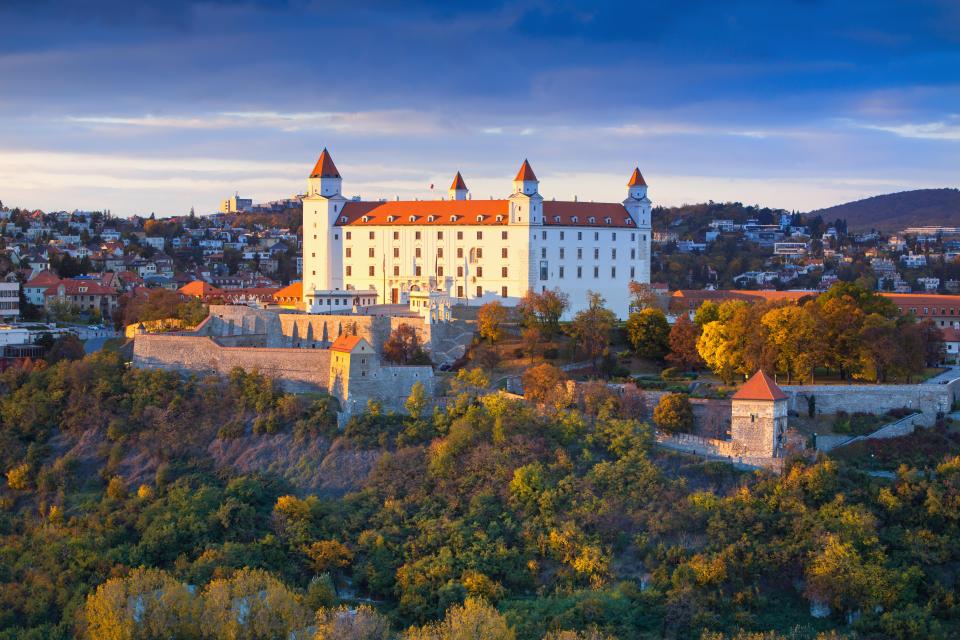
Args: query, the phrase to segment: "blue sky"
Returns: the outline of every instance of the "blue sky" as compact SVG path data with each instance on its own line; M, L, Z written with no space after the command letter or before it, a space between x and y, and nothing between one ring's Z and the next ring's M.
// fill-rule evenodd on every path
M350 194L373 197L436 197L459 168L476 198L505 195L522 158L529 157L546 197L620 200L633 165L640 164L657 204L727 199L804 210L885 192L960 184L960 3L953 0L882 1L562 2L288 2L169 2L4 0L0 10L0 201L50 209L109 208L116 214L208 212L233 191L264 201L299 192L321 148L330 147Z

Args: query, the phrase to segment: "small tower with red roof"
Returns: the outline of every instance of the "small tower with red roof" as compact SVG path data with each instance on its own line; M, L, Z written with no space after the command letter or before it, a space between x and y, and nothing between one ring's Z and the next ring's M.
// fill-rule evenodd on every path
M308 191L303 200L303 254L302 303L307 310L311 309L317 297L315 292L344 289L341 229L335 225L342 214L346 199L341 192L342 179L329 151L324 147L308 179Z
M525 158L513 182L513 192L509 199L510 203L510 223L525 225L543 225L543 198L539 193L539 182L528 160Z
M449 190L450 200L467 200L468 189L460 172L458 171L453 181Z
M628 188L628 196L623 202L624 207L632 218L637 230L634 236L637 248L637 253L644 258L639 262L639 271L637 279L640 282L650 282L650 255L652 244L652 204L647 195L648 186L638 167L635 168L627 184Z
M760 369L732 396L731 417L731 440L741 446L746 456L763 457L782 457L788 414L788 395L766 374Z

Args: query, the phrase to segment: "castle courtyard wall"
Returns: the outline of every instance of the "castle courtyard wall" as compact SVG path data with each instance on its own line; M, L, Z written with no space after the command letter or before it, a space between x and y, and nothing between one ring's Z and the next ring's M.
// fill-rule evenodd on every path
M798 385L781 387L788 396L789 409L803 415L808 413L808 398L814 396L816 413L832 414L841 411L849 413L863 412L873 414L882 414L892 409L907 408L922 411L920 420L926 427L935 424L937 412L947 413L960 393L960 379L949 384L861 385Z

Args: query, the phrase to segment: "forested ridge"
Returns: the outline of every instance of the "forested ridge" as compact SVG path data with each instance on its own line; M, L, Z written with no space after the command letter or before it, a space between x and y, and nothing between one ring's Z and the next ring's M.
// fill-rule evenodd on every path
M0 463L5 474L0 491L0 638L141 637L214 638L286 637L287 630L308 630L298 637L409 638L676 638L777 637L952 638L960 628L956 583L960 546L960 447L946 427L937 428L944 446L889 479L869 477L853 460L792 461L782 477L747 473L654 449L651 430L613 397L585 408L540 409L500 395L480 396L481 372L460 374L447 410L431 412L417 395L408 403L409 417L384 413L375 405L337 432L329 399L284 395L264 376L237 371L226 379L182 379L168 373L130 369L112 352L76 360L10 369L0 374ZM310 495L273 468L250 474L214 464L207 448L211 440L281 437L323 439L377 455L375 465L347 493ZM833 613L823 620L810 617L810 600L826 603ZM356 617L340 616L337 606L364 603ZM465 619L489 631L485 636L464 633Z

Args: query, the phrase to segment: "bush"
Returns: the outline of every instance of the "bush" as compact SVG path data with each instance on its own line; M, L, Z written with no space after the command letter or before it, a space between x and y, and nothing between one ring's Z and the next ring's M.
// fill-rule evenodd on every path
M661 377L665 380L675 380L679 379L683 377L681 373L677 367L668 367L663 369L661 373Z
M7 471L6 475L8 486L12 489L20 491L25 491L29 489L30 485L30 468L28 464L23 463Z
M242 420L234 419L222 425L217 432L217 437L221 439L232 439L242 437L245 433L245 426Z
M662 397L654 410L653 418L658 428L669 434L690 430L693 426L693 413L689 398L686 394L678 393L671 393Z

